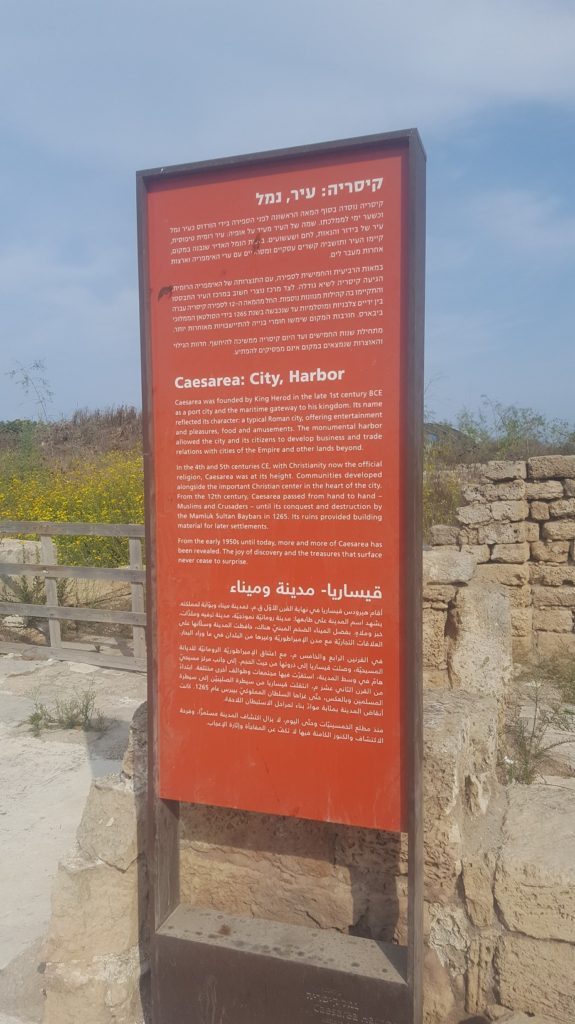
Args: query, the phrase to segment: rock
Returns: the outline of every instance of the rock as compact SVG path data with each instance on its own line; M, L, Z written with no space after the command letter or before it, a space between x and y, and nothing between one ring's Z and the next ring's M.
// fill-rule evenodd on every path
M423 988L424 992L424 1012L423 1016L424 1024L444 1024L455 1008L455 1000L448 971L441 963L435 951L428 948L425 953L423 966L424 978Z
M517 500L523 500L526 496L526 484L524 480L519 479L498 483L487 483L475 484L465 488L463 492L466 501L472 502L482 500L488 502L494 501ZM553 495L558 497L561 495Z
M506 587L518 587L527 585L530 580L530 573L528 564L500 564L491 563L484 565L477 566L476 578L487 581L493 584L500 584Z
M425 815L429 830L458 807L465 807L467 778L485 779L494 774L496 763L497 728L497 704L493 697L455 691L429 691L424 694L424 793Z
M534 633L536 652L539 658L543 660L567 658L571 658L575 657L575 634L539 631Z
M134 789L137 793L147 787L148 738L147 701L139 706L134 714L130 727L128 745L122 762L122 774L133 781Z
M140 1000L140 975L142 967L138 946L119 956L103 956L87 962L75 961L69 964L48 963L44 979L46 987L46 1000L43 1020L45 1024L117 1024L142 1024L148 1017Z
M481 466L482 476L485 481L497 481L518 479L525 479L526 475L526 464L521 461L491 461L486 464Z
M533 501L530 505L530 514L532 519L540 522L549 520L550 516L550 512L549 503L542 501Z
M542 538L546 540L573 540L575 537L575 520L558 520L542 524Z
M562 482L551 480L540 482L527 482L525 486L526 490L525 495L527 499L534 500L551 500L563 497L564 492Z
M532 589L533 602L534 606L539 608L548 607L558 607L575 608L575 586L559 586L535 585Z
M476 567L475 559L470 555L455 551L438 548L430 551L423 551L423 583L456 584L467 583L472 577Z
M539 536L538 529L536 524L524 522L492 522L487 525L478 527L477 534L479 544L515 544L522 543L531 539L537 540ZM536 536L531 536L531 528L535 526Z
M529 571L530 582L534 585L542 585L549 588L558 587L565 585L571 586L575 586L575 565L567 565L532 564Z
M465 975L466 969L467 955L472 939L470 925L465 913L462 908L455 906L444 906L440 904L433 904L430 908L430 915L431 919L428 942L429 948L435 951L442 965L448 969L452 977Z
M479 502L458 508L457 513L457 517L461 524L471 526L476 526L490 522L492 518L492 514L488 505L482 502Z
M575 479L564 479L564 489L566 497L575 497ZM560 495L555 495L552 497L560 497Z
M532 603L532 592L530 584L526 584L518 587L507 587L506 592L511 608L521 608L530 607Z
M431 669L424 666L423 669L423 687L427 689L444 689L449 688L449 676L446 668L444 669Z
M514 786L508 791L508 809L504 824L502 846L496 870L494 893L501 917L508 929L539 939L549 939L575 943L575 860L573 856L575 845L575 792L541 784Z
M77 855L62 863L54 886L52 900L52 914L47 941L46 954L48 960L88 960L94 957L123 953L138 942L139 928L138 901L138 867L134 863L124 872L100 862L87 863Z
M571 517L575 516L575 497L571 497L566 499L551 501L549 508L551 518Z
M527 502L522 499L517 501L499 501L491 503L490 507L492 518L496 521L518 522L526 519L529 514L529 506Z
M475 935L471 938L467 958L466 992L465 1007L468 1012L474 1013L482 1011L488 1000L492 997L493 985L493 958L497 943L497 932L492 929L485 929L480 933Z
M570 541L553 541L543 540L531 543L531 559L535 562L548 562L558 564L565 563L568 559Z
M467 691L492 695L502 702L512 675L511 620L509 602L504 591L495 584L477 579L459 591L453 606L448 615L448 666L450 679L453 686ZM480 566L477 571L507 568L496 566ZM524 567L513 567L516 572Z
M498 544L494 545L491 555L491 560L495 562L512 563L519 564L528 561L530 554L530 545L526 542L515 544Z
M549 455L529 458L527 465L528 478L531 480L538 480L552 478L558 478L575 477L575 455Z
M445 629L447 618L446 612L427 608L423 608L423 629L422 634L423 664L425 668L446 669L446 648Z
M516 935L505 935L500 941L496 952L495 969L501 1003L530 1014L548 1015L559 1024L573 1024L573 1009L575 1005L575 947L569 943L538 940Z
M479 928L487 928L492 926L494 918L494 902L492 888L496 858L494 850L478 854L465 856L463 860L463 881L465 904L467 912L473 924Z
M135 861L138 855L137 842L137 824L136 803L132 785L120 779L116 774L95 780L92 784L77 836L79 847L88 860L100 860L111 866L124 871Z
M564 633L569 633L573 631L573 614L570 608L560 608L540 609L533 610L533 628L542 631Z
M478 564L488 562L490 559L490 550L489 546L485 544L481 545L475 544L464 544L460 547L462 552L472 555Z
M513 662L518 665L522 665L531 661L533 654L533 635L527 636L513 636L512 641Z
M428 602L434 606L440 606L446 609L455 596L456 592L456 587L451 585L431 584L426 584L423 588L423 598L424 602Z
M531 608L511 608L511 628L513 637L530 637L532 632L533 624L533 613Z
M27 564L40 563L40 542L36 541L19 540L14 538L5 538L0 541L0 562L10 563Z
M431 527L431 543L434 545L457 545L458 542L459 526L435 525Z

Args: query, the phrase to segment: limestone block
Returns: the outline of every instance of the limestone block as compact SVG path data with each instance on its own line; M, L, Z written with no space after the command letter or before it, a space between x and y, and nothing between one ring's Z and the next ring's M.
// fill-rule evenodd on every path
M476 526L490 522L493 517L489 505L482 502L477 502L472 504L458 508L457 513L457 517L460 523L467 526Z
M542 585L548 587L571 586L575 585L575 565L531 564L529 569L530 581L532 585Z
M498 935L494 929L485 929L480 934L473 936L470 942L467 958L466 993L465 1006L466 1010L473 1013L483 1010L488 1000L492 997L493 987L493 959L497 944Z
M47 959L70 960L88 960L95 956L123 953L138 942L139 925L138 902L138 871L135 862L124 872L100 862L87 863L80 857L72 857L60 865L52 896L52 913L47 942Z
M529 514L529 504L524 500L518 500L516 501L500 501L492 502L490 506L492 516L495 521L517 522L526 519Z
M533 627L533 612L532 608L511 608L511 628L513 637L530 637Z
M551 500L563 497L564 492L563 485L560 481L548 480L540 482L526 482L526 491L525 495L528 500Z
M497 705L493 697L455 691L429 691L424 693L424 801L426 822L436 823L465 805L467 781L471 776L479 779L494 775L496 763L497 723Z
M493 851L464 856L463 861L463 882L465 905L469 916L473 924L479 928L487 928L493 925L494 917L494 904L492 887L495 868L495 855Z
M272 858L264 851L251 849L226 855L196 843L182 843L180 854L180 878L182 902L245 916L345 931L354 925L364 908L357 908L347 869L323 862L306 860L298 864L296 858Z
M526 478L526 464L521 461L507 461L499 460L497 461L491 461L481 466L482 474L483 479L487 481L500 481Z
M490 559L490 547L486 544L464 544L460 547L462 552L472 555L478 564L488 562Z
M575 608L575 587L569 586L559 586L555 587L540 585L535 585L532 589L534 607L540 608L551 607L556 607Z
M563 481L564 485L564 490L565 496L570 497L575 497L575 479L566 479ZM558 494L557 497L561 497Z
M456 895L457 883L461 873L462 835L458 823L450 818L432 821L428 818L426 824L424 851L424 887L425 897L428 901L445 903Z
M441 669L431 669L424 666L423 669L423 687L429 689L440 689L449 688L449 677L447 668Z
M132 780L135 792L140 792L147 787L148 739L147 703L143 702L135 711L130 726L128 744L122 765L122 775Z
M510 587L506 589L506 592L511 608L519 608L530 607L532 603L532 592L530 584L517 587Z
M502 585L506 587L522 587L529 583L530 579L529 564L514 564L490 563L486 565L481 565L477 567L476 574L477 579L488 581Z
M504 1007L492 1005L487 1007L487 1013L490 1020L496 1020L501 1024L557 1024L557 1021L547 1016L535 1015L527 1015L520 1011L518 1012L507 1010Z
M537 480L553 478L563 479L567 477L575 477L575 455L549 455L530 458L527 462L528 479L533 480Z
M447 907L440 904L432 904L430 908L430 922L428 946L436 952L442 965L448 969L452 977L465 975L467 964L467 956L472 940L472 935L469 921L462 907L453 906Z
M515 935L506 935L500 940L495 957L495 968L500 1000L503 1005L532 1014L547 1015L560 1024L573 1024L573 1010L575 1006L575 946L564 942L543 941Z
M438 548L433 550L427 550L423 552L423 580L424 584L430 583L447 584L467 583L472 577L476 567L475 559L470 555L457 551Z
M575 517L575 497L568 498L551 501L549 507L551 518Z
M526 542L515 544L498 544L494 545L491 555L491 560L495 562L518 564L528 561L530 556L530 545Z
M541 659L550 659L567 657L571 658L575 657L575 634L538 631L534 633L536 652Z
M575 537L575 520L564 519L566 520L558 520L542 524L542 538L548 540L573 540Z
M538 540L540 536L540 528L538 523L526 521L525 526L525 540L530 543Z
M509 601L501 587L484 579L477 579L459 591L448 617L448 668L452 686L469 691L493 695L502 700L512 675L511 621ZM477 571L512 569L517 572L524 567L490 566L479 566Z
M532 501L530 504L530 515L533 520L540 522L549 520L550 516L550 508L548 503L544 501Z
M434 606L446 608L454 598L456 593L456 587L451 585L441 584L433 584L429 583L423 586L423 598L424 602Z
M470 546L478 544L478 530L479 529L465 526L460 529L458 537L458 543L460 546Z
M558 608L533 609L533 628L542 631L564 633L569 633L573 631L573 614L571 609L558 607Z
M474 484L464 488L463 493L466 500L470 502L483 500L489 502L494 501L523 500L526 496L526 484L524 480L519 479L498 483L488 483Z
M526 636L512 636L512 650L514 663L519 665L527 663L531 661L533 653L533 635Z
M0 540L0 562L13 563L25 563L32 564L36 562L40 562L40 543L37 541L30 541L20 540L13 538L5 538Z
M142 967L139 948L135 948L120 956L105 956L86 962L76 960L69 963L48 963L44 978L46 997L43 1024L123 1024L143 1024L145 1013L140 997L140 976Z
M88 860L101 860L114 867L125 870L134 862L138 855L136 801L131 783L120 779L116 774L95 780L92 785L77 834L79 847Z
M457 545L458 541L459 526L449 526L439 524L431 527L431 543L434 545Z
M575 843L575 791L541 784L514 786L508 792L508 809L503 828L502 845L496 871L494 893L501 916L507 928L535 938L575 942L575 859L572 854Z
M512 544L523 543L529 539L530 532L529 527L536 525L523 522L510 523L504 522L494 522L487 525L478 527L477 534L479 544ZM538 530L537 536L532 539L538 539Z
M424 992L424 1011L423 1016L424 1024L445 1024L455 1009L455 1000L448 971L441 963L435 951L428 948L425 953L423 966L424 978L423 988Z
M447 618L447 612L424 607L423 612L423 632L422 636L423 662L424 667L438 669L443 669L447 667L445 630Z
M549 562L559 564L567 561L569 552L570 541L553 541L543 540L531 543L531 559L535 562Z

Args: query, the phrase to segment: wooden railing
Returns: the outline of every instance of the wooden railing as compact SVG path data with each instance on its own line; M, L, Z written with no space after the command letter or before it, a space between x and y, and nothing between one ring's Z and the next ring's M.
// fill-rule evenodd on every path
M46 604L0 601L0 616L13 615L48 620L48 641L47 645L0 642L0 654L17 652L30 656L80 662L124 670L146 671L146 655L145 572L143 568L142 547L145 526L137 524L67 523L0 520L0 538L12 535L37 535L40 540L40 562L0 562L0 577L44 577ZM58 565L56 546L53 537L61 535L127 538L129 547L129 568ZM99 608L62 606L58 602L57 580L74 578L130 583L131 592L131 611L111 610ZM132 626L133 656L127 656L81 650L62 641L60 623L64 620L118 624L126 624Z

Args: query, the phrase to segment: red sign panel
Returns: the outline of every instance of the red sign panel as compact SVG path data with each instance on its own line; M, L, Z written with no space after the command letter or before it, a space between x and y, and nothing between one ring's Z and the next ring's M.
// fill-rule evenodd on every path
M407 149L398 144L196 168L149 181L146 194L148 330L153 448L155 593L159 797L395 830L406 829L406 709L403 672L402 554L406 300Z

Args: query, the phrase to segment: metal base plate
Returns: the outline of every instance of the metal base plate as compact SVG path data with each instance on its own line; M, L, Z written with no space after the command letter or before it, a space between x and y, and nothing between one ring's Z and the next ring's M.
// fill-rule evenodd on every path
M406 975L407 949L370 940L267 921L250 919L179 905L156 933L153 945L154 971L157 978L155 1020L158 1024L328 1024L412 1024Z

